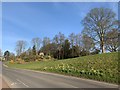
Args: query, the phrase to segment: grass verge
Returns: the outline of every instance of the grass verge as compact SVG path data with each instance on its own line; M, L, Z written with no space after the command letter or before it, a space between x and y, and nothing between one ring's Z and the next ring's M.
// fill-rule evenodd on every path
M76 58L68 59L53 61L46 61L36 62L32 62L25 64L20 64L14 63L16 64L10 64L9 62L5 63L8 64L6 65L13 68L28 69L33 70L44 71L58 73L68 75L79 77L90 79L92 79L100 81L104 81L106 82L118 84L119 73L118 70L118 53L107 53L103 54L93 55L81 57Z

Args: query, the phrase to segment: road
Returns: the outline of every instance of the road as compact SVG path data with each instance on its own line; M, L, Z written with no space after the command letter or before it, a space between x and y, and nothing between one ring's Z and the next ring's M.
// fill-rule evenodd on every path
M100 82L92 80L78 78L70 76L66 76L57 74L42 72L27 70L17 69L13 69L6 67L3 66L2 71L3 72L3 76L4 80L8 83L9 87L14 88L117 88L118 86L116 85Z
M2 89L2 62L0 60L0 89Z

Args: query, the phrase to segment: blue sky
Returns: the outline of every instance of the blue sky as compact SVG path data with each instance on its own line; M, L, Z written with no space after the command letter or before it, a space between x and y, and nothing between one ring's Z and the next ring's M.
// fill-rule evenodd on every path
M62 32L66 37L71 33L73 32L76 33L76 34L81 32L83 28L81 21L89 11L93 8L100 7L111 8L117 15L118 10L117 3L94 3L81 3L83 2L75 3L62 3L58 2L54 3L52 2L48 3L36 2L35 3L31 2L26 3L24 2L15 3L9 2L5 2L3 3L2 4L2 49L3 51L8 50L14 52L15 52L15 45L16 41L20 40L24 40L28 41L28 47L32 44L30 43L33 37L40 37L41 39L46 36L51 38L52 39L58 32Z

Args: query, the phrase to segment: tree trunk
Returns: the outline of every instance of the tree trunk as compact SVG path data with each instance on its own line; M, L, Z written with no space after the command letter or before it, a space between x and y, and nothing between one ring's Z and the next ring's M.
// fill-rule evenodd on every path
M104 41L102 37L101 44L102 53L105 53Z
M101 39L101 45L102 53L105 53L104 41L104 34L102 32Z
M61 54L59 49L59 60L60 58L60 54Z
M102 48L102 53L105 53L105 48L103 44L101 48Z

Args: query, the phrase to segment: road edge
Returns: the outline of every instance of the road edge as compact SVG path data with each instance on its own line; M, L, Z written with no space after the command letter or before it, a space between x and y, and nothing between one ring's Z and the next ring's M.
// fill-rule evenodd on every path
M71 77L69 78L76 79L86 81L100 84L108 85L113 86L113 89L114 87L119 88L119 85L105 82L95 80L83 78L72 76L65 75L57 73L51 72L49 72L45 71L47 72L34 70L29 69L25 69L13 68L9 67L6 65L5 67L7 68L19 70L32 71L32 72L41 73L49 75L53 75L57 76L55 75L64 77L68 78Z

